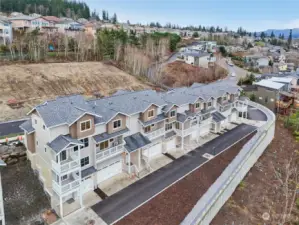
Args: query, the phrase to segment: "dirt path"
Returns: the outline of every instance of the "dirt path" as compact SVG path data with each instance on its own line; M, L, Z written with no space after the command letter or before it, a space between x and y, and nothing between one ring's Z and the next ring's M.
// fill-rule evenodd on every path
M288 171L291 173L289 181L286 182L287 175L288 173L286 169L288 163L292 160L290 169L291 168L299 170L299 156L296 152L299 148L299 144L295 142L291 132L284 128L282 122L278 120L276 127L276 131L274 140L261 157L242 182L239 187L228 201L222 208L211 224L213 225L234 224L238 225L267 224L298 224L299 220L299 206L293 205L293 210L291 210L291 203L294 197L294 183L296 180L294 173L291 169ZM270 217L269 220L265 220L261 217L267 215L267 212ZM299 194L294 198L299 200ZM288 206L286 207L286 202L288 198ZM282 223L284 217L286 222ZM287 209L286 213L284 213L286 208ZM287 187L290 189L287 191Z

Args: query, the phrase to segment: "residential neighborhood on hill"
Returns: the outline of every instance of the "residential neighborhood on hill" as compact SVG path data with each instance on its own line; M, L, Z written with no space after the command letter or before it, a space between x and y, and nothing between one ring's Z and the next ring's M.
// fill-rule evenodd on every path
M269 2L262 0L258 3L243 1L177 1L123 0L119 1L27 0L0 0L0 225L180 225L267 224L298 225L299 205L298 189L299 185L298 151L299 131L299 51L297 10L299 3L271 1L271 9L262 13L259 9L269 8ZM275 9L279 9L279 21L277 15Z

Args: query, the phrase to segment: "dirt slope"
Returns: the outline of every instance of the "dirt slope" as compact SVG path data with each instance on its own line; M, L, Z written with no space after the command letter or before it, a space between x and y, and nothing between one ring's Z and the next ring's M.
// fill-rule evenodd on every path
M77 93L81 93L86 95L90 95L95 92L99 92L104 96L111 94L120 89L140 90L148 87L136 78L113 66L98 62L85 62L81 63L60 63L38 64L27 64L29 65L20 64L1 66L0 75L0 105L1 109L0 114L0 120L4 120L21 117L25 115L31 107L45 100L53 98L56 96L61 95ZM25 100L24 107L17 109L12 109L6 104L9 99Z
M225 224L248 225L258 224L277 225L277 224L292 225L298 224L299 220L299 194L297 190L297 197L294 191L299 178L298 170L299 162L299 155L298 153L299 145L293 137L290 131L283 127L283 123L278 120L276 127L274 140L272 142L258 161L250 171L241 184L222 208L212 222L211 225L221 225ZM286 166L290 163L290 167ZM296 187L298 191L299 186Z

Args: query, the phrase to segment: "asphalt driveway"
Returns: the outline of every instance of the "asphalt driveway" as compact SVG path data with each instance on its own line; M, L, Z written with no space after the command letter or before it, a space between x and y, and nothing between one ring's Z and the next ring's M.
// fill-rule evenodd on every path
M24 132L19 126L27 120L25 119L21 119L23 120L10 121L4 122L0 122L0 137L3 137L11 134L15 134L24 133Z
M185 176L198 168L209 160L201 156L205 153L216 155L225 150L249 134L256 130L256 127L244 124L242 124L229 131L183 156L177 159L171 163L147 176L139 180L131 185L91 207L108 225L114 223L152 198Z

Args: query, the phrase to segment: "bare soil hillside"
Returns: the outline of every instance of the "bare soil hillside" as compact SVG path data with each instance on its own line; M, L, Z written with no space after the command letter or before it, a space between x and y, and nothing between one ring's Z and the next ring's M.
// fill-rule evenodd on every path
M25 116L28 111L35 105L45 100L53 98L60 95L79 93L89 96L98 91L101 95L107 96L120 89L137 90L144 89L149 87L138 79L111 65L99 62L84 62L82 63L59 63L37 64L23 64L7 65L1 66L0 73L0 120L5 120L17 118ZM13 109L6 104L12 100L15 100L22 103L23 107L17 109Z
M211 223L211 225L221 225L226 224L247 225L260 224L275 225L279 224L288 225L294 225L299 224L299 174L298 170L299 162L299 145L296 141L291 132L283 127L283 122L278 120L276 126L274 139L258 161L250 171L230 198L221 209L218 214Z

